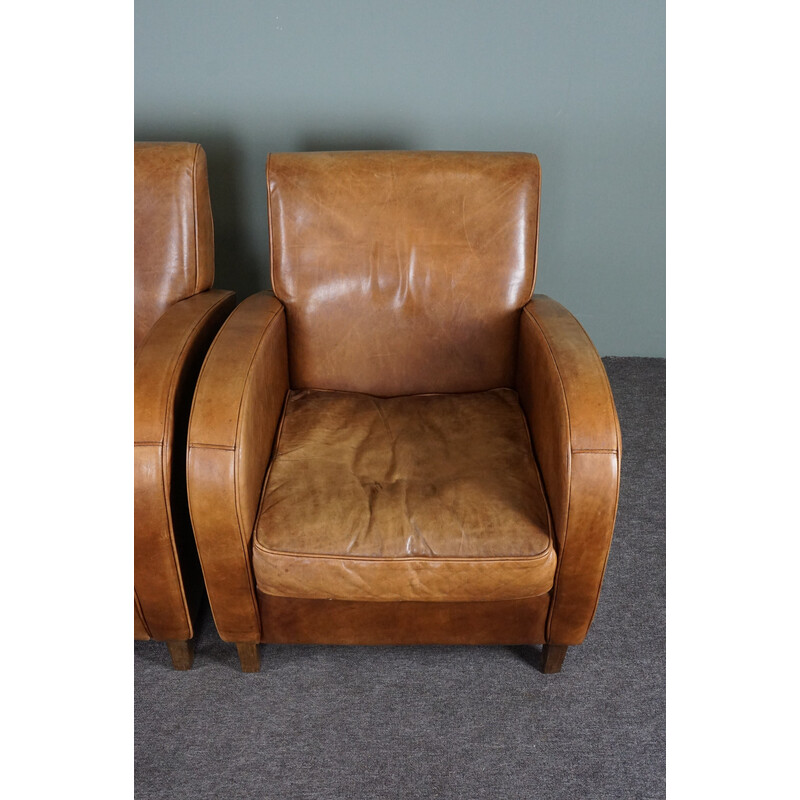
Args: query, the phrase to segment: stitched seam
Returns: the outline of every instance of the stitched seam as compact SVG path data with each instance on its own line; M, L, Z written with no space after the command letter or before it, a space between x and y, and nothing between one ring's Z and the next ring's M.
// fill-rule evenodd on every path
M488 389L464 392L465 391L441 392L428 392L400 395L376 395L365 392L360 392L352 390L347 390L323 388L319 388L312 386L308 386L292 389L293 392L309 392L333 394L342 394L357 395L369 398L377 398L385 400L412 397L448 397L466 395L474 395L483 394L500 391L508 391L518 395L516 390L506 385L502 385Z
M235 451L235 446L200 443L190 443L188 448L203 449L211 449L229 451Z
M482 563L524 563L534 561L541 561L549 559L554 551L551 544L542 552L534 555L526 556L491 557L434 557L362 556L353 556L342 554L324 554L298 553L274 550L267 548L255 541L253 546L264 554L290 558L314 559L374 562L378 563L387 562L408 563L412 562L429 563Z
M273 594L264 589L257 587L256 592L265 598L282 598L290 600L319 600L323 602L340 602L347 603L351 602L380 603L413 603L420 604L457 603L504 603L525 600L535 599L547 594L546 591L538 594L508 597L499 599L483 600L462 600L452 601L448 599L440 600L429 599L417 600L404 599L402 600L380 600L376 599L361 601L354 601L338 599L330 599L326 597L317 596L309 597L293 595L279 594Z
M239 486L239 462L238 448L234 455L234 496L235 508L240 535L240 542L245 562L249 567L249 581L251 592L251 598L256 619L260 620L260 615L255 590L255 582L252 567L252 563L248 556L247 548L244 541ZM251 374L253 364L267 335L272 327L283 306L277 309L267 323L254 350L248 366L237 415L236 431L234 440L236 448L240 440L240 432L242 420L242 410L247 387ZM251 542L254 538L253 531L251 531Z
M545 591L538 594L515 596L511 598L506 598L486 600L463 600L451 601L446 599L441 601L428 599L388 601L375 600L365 601L377 603L388 602L393 602L423 604L445 602L474 604L505 603L521 600L540 598L549 592ZM304 598L291 595L282 595L272 594L266 589L257 586L257 593L269 597L282 597L288 599L307 599L311 600L318 599L324 599L317 597L308 597ZM334 602L362 602L362 601L334 600Z
M615 449L604 449L600 448L582 449L574 449L573 447L572 452L574 454L594 454L592 453L601 454L616 454L618 451Z

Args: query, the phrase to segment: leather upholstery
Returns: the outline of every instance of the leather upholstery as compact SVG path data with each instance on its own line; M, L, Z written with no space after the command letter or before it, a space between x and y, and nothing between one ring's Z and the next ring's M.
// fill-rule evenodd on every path
M134 640L147 640L151 638L151 636L143 617L138 599L134 591Z
M154 324L168 308L176 302L212 288L214 272L213 225L208 187L206 155L201 145L190 143L139 142L134 144L134 334L135 350L139 347Z
M195 383L207 350L214 336L234 305L234 293L218 290L209 290L176 303L158 320L136 355L134 374L134 569L135 588L151 636L160 640L192 638L193 605L200 597L201 578L191 532L186 499L185 468L186 431Z
M212 612L221 637L226 641L249 642L260 640L260 623L252 570L251 538L274 439L288 387L286 328L283 307L271 294L264 292L251 296L240 304L226 322L207 357L197 387L189 428L187 477L191 515Z
M509 153L336 153L271 154L268 167L272 286L287 310L291 383L293 388L334 389L386 396L441 392L472 392L513 385L519 309L530 299L534 280L538 218L539 166L534 155Z
M569 645L582 643L595 612L610 545L618 501L621 439L616 411L603 364L583 328L564 307L545 296L536 296L521 314L517 386L526 414L552 513L558 545L558 564L547 634L549 643Z
M135 144L135 274L135 326L137 337L134 371L134 636L141 639L186 640L193 636L192 619L201 595L202 580L191 530L186 495L185 468L186 433L194 388L202 362L215 334L236 303L234 293L220 290L195 291L213 281L213 247L204 154L197 144ZM187 231L191 231L192 246L187 245ZM191 250L191 265L185 255Z
M189 432L188 478L190 505L206 583L219 633L227 641L374 643L581 643L594 614L612 533L618 493L620 445L616 414L602 364L586 334L570 314L548 298L532 297L536 263L539 169L536 157L520 153L355 153L273 154L267 164L272 276L275 293L252 296L231 315L211 348L199 380Z
M541 644L545 642L545 628L550 602L550 593L517 600L450 602L408 602L350 601L292 598L269 596L259 592L258 597L262 623L262 641L273 643L382 645L399 644L461 644L490 645Z
M508 388L479 393L422 395L384 399L353 393L303 391L290 393L267 481L254 541L254 572L259 590L272 595L346 600L419 601L507 600L545 594L552 586L556 559L552 544L549 518L523 415L515 393Z

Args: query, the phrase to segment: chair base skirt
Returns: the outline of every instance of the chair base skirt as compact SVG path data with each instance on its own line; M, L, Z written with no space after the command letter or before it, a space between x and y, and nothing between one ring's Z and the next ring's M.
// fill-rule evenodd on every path
M545 640L545 626L550 603L550 593L526 599L483 602L355 602L336 600L306 599L271 596L258 592L261 620L261 641L265 643L292 644L410 645L419 644L517 645L522 644L543 644Z

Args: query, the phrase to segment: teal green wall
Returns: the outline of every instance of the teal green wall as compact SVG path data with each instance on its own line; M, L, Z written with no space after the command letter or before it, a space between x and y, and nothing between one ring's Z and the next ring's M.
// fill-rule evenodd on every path
M453 0L341 0L337 2L261 0L135 0L135 139L199 141L207 150L216 234L217 286L236 290L240 298L269 286L264 164L269 151L344 149L526 150L538 154L543 174L539 266L536 291L555 297L577 315L603 355L665 356L665 4L648 0L551 0L547 2L457 2Z

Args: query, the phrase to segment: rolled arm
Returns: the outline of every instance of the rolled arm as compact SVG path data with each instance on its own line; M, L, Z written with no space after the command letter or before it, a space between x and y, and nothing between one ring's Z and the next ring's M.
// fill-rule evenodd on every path
M544 295L537 295L523 308L520 321L517 387L527 419L553 517L558 561L546 633L549 644L579 645L584 639L594 615L611 542L618 501L621 440L617 415L605 369L591 341L576 319L562 306Z
M245 299L228 319L210 349L199 378L189 426L187 480L191 518L212 612L222 640L237 642L259 642L260 622L251 562L251 539L275 435L288 389L288 367L285 313L282 305L271 293L263 292Z
M185 488L185 441L192 396L203 359L216 333L235 305L235 293L212 289L172 305L155 324L135 355L134 374L134 588L141 623L134 628L137 638L188 639L192 637L191 618L179 564L183 547L192 548Z

